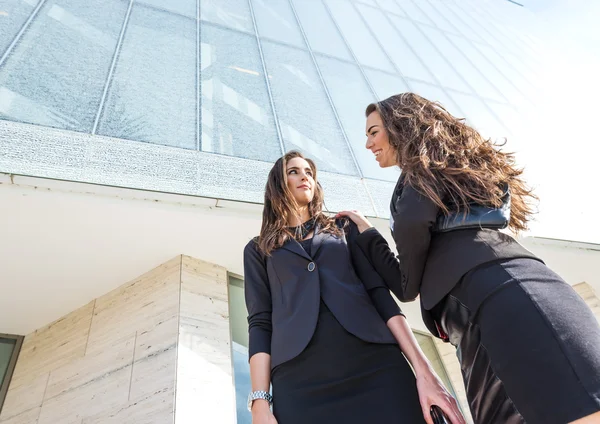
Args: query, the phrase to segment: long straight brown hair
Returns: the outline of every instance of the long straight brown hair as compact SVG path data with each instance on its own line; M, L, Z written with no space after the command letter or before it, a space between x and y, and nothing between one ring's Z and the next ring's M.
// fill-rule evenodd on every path
M498 207L502 206L505 187L509 187L511 199L509 228L515 232L525 230L533 210L531 200L538 200L522 179L523 170L517 167L514 154L502 151L501 146L484 137L475 129L465 123L464 119L455 117L438 103L430 101L414 93L402 93L369 105L365 112L367 117L376 110L380 115L391 145L396 154L397 165L401 168L406 183L437 204L445 214L453 210L468 212L470 205L475 204Z
M341 231L337 226L334 219L328 217L322 212L324 195L322 188L318 182L316 164L311 159L305 158L299 151L290 151L276 161L269 173L265 191L262 226L258 240L259 249L266 255L270 255L273 250L282 246L287 241L296 236L289 229L289 222L294 218L300 219L299 206L287 185L287 163L294 158L301 158L307 161L313 173L313 178L315 182L314 196L308 207L310 217L315 219L320 231L340 235Z

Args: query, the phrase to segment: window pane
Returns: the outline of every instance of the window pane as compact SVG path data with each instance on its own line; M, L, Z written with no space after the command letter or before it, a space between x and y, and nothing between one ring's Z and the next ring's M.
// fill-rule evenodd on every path
M136 0L136 3L140 3L151 7L160 9L178 14L195 19L197 18L197 9L196 0L171 0L167 1L163 0Z
M249 6L247 0L201 0L200 15L202 20L222 25L238 30L248 32L254 34L254 26L252 22Z
M326 0L325 3L330 9L335 20L348 43L360 63L364 65L392 72L395 70L360 16L349 1L341 0Z
M259 36L290 44L302 48L306 48L306 46L299 28L295 17L288 1L274 0L252 0Z
M464 23L461 19L455 12L455 8L448 7L445 0L429 0L432 4L435 9L440 11L443 15L458 31L466 37L472 40L481 40L481 37L471 28Z
M263 70L256 42L256 37L202 23L201 28L201 60L202 150L211 152L273 162L281 155L281 150L275 127Z
M425 67L406 42L402 38L385 17L384 13L379 10L365 6L357 6L371 27L372 31L377 37L396 66L402 73L403 75L428 81L434 82L432 75Z
M98 132L105 135L133 140L193 149L196 145L196 21L176 15L134 4L117 64Z
M91 0L84 2L76 0L50 0L45 4L0 71L0 118L87 132L91 131L128 4L120 0Z
M0 0L0 56L2 56L32 12L33 11L38 0Z
M351 55L334 22L327 11L321 0L294 0L294 5L299 18L312 50L318 52L326 54L346 60L353 60Z
M508 132L491 113L483 102L475 97L460 93L451 92L450 94L459 106L466 114L467 123L478 129L484 137L490 137L495 138L502 137L506 137Z
M456 117L464 117L464 113L457 107L455 102L439 87L415 81L409 81L409 82L415 93L429 100L438 102L447 110Z
M0 338L0 387L2 387L4 380L13 352L17 340L12 339ZM2 400L0 398L0 403Z
M468 82L479 95L496 100L503 101L507 101L500 93L469 61L462 52L457 49L439 30L423 26L422 29L430 39L438 48L446 58L455 68Z
M398 5L395 1L396 0L377 0L377 1L380 6L382 10L403 16L406 16L404 12Z
M431 20L410 0L397 0L400 5L406 14L407 15L414 20L427 24L432 24Z
M378 70L364 69L368 79L376 93L378 100L382 100L396 94L410 91L409 90L403 79L398 76L388 74Z
M317 162L320 169L344 174L358 175L350 153L309 53L270 42L264 41L262 45L270 79L273 97L283 136L286 150L297 149L302 151Z
M389 168L388 169L380 168L371 152L365 148L366 139L365 132L365 118L364 111L368 105L375 100L374 96L363 77L358 67L338 60L318 56L317 61L345 131L358 163L365 177L393 181L397 181L398 173Z
M430 42L413 23L408 20L393 16L392 18L396 24L396 28L402 33L409 44L413 47L424 62L427 67L438 79L442 85L459 90L469 92L471 91L450 65L448 64Z
M427 16L430 20L434 22L436 26L442 30L453 33L457 33L456 28L441 14L439 9L434 8L427 0L419 0L418 4L420 8Z
M474 43L459 36L447 35L458 49L469 58L474 65L484 74L487 76L509 101L519 103L524 102L524 97L506 77L489 61L475 48Z

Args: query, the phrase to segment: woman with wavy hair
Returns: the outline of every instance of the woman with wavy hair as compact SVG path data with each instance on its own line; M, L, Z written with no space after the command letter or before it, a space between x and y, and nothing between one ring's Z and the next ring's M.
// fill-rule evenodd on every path
M363 424L432 423L430 408L437 404L455 424L463 424L464 420L454 399L449 395L427 361L398 306L383 282L354 242L357 234L356 226L345 219L335 220L322 213L323 192L317 180L317 171L314 162L297 152L290 152L276 162L268 176L260 235L248 243L244 251L245 296L248 312L250 369L252 390L247 401L254 424ZM414 375L405 356L414 368ZM272 396L268 391L272 383Z
M531 202L535 197L525 183L512 155L501 150L464 121L453 116L440 105L412 93L403 93L370 105L366 109L367 149L371 150L381 167L399 166L402 172L391 199L391 228L397 251L397 257L390 249L386 241L358 211L343 211L338 216L348 216L356 223L359 231L356 242L391 290L402 301L411 301L420 295L423 320L434 335L452 343L457 350L471 411L476 424L502 423L563 424L580 419L584 422L600 422L600 327L592 312L572 288L511 236L498 230L507 228L516 233L526 229L532 210Z

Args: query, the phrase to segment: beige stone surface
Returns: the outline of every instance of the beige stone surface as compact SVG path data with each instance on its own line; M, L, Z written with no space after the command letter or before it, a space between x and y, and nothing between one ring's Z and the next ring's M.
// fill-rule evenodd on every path
M22 412L17 415L7 419L0 419L0 423L5 424L33 424L37 423L37 419L38 419L41 407L36 407L23 412Z

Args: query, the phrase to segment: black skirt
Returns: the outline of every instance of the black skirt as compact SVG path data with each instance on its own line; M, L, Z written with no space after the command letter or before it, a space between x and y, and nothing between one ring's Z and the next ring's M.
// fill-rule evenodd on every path
M414 374L397 345L375 344L362 341L345 330L322 300L316 330L308 346L299 356L272 369L273 409L278 424L357 424L376 423L381 424L424 423L419 401Z
M541 262L531 259L512 259L506 261L487 264L468 273L444 300L433 309L433 315L450 337L450 342L456 346L472 414L476 424L514 424L518 423L539 424L564 424L600 411L600 326L589 308L571 287Z

